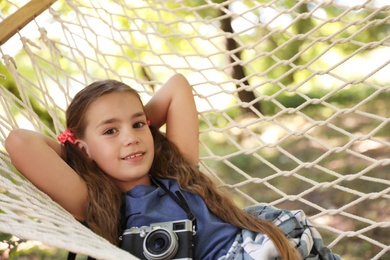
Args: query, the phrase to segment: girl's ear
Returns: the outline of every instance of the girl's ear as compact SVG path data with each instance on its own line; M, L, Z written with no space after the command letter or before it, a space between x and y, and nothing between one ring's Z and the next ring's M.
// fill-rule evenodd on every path
M84 142L86 141L80 140L76 139L78 140L76 140L74 145L75 145L83 152L89 157L90 157L90 152L89 154L88 145Z

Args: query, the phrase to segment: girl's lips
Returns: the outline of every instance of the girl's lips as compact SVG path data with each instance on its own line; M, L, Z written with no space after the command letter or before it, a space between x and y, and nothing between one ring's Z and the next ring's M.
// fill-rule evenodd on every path
M137 153L133 153L126 156L121 159L123 160L131 160L136 159L141 157L146 153L142 152L135 152Z

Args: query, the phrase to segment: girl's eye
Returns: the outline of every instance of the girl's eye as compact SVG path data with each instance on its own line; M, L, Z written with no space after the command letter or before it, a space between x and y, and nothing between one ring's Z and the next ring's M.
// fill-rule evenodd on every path
M144 122L139 122L135 123L133 127L136 128L140 128L146 125L146 123Z
M112 128L107 130L102 134L107 135L111 135L117 132L116 131L114 128Z

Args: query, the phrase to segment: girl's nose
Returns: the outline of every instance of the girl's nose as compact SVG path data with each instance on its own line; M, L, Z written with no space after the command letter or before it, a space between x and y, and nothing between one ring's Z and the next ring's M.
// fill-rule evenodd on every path
M135 144L139 144L140 140L138 136L134 133L130 131L129 132L128 131L124 140L124 143L126 146Z

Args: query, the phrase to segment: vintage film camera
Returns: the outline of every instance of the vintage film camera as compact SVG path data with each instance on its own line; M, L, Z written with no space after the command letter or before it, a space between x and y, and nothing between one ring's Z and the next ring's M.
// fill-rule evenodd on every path
M193 251L193 242L194 228L191 220L180 220L178 221L154 223L149 226L135 227L125 230L122 236L121 248L129 252L140 259L156 260L167 259L192 259Z

